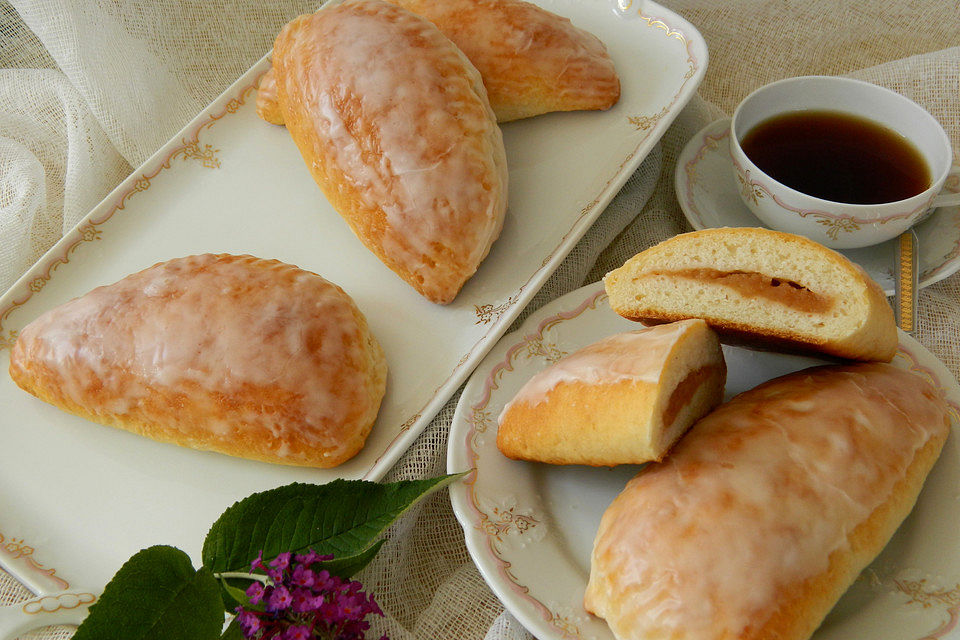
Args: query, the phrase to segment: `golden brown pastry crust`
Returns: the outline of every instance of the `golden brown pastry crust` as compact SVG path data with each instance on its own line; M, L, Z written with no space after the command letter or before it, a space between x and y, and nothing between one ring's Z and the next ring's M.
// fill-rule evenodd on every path
M10 375L21 388L54 405L83 417L161 441L263 461L300 466L331 467L346 461L361 449L377 415L386 384L386 365L382 350L369 330L364 316L345 292L320 276L277 261L245 256L207 254L167 261L86 294L44 314L22 330L11 352Z
M581 464L599 466L642 463L661 459L673 443L698 419L722 401L726 369L718 338L702 320L689 320L606 337L573 353L537 374L521 389L500 415L496 446L506 457L558 464Z
M603 43L593 35L574 26L569 20L523 0L387 0L430 20L463 51L480 72L492 106L500 123L555 111L605 110L617 103L620 93L620 83L612 61Z
M278 101L276 75L272 66L261 78L258 84L256 103L256 111L258 116L262 119L272 124L283 125L284 122Z
M804 237L760 228L716 228L681 234L641 252L605 276L604 281L611 308L623 317L643 322L666 322L695 317L702 318L723 336L792 350L813 351L855 360L891 361L899 341L893 313L882 290L861 268L842 255Z
M669 638L673 640L806 640L858 574L881 550L911 509L950 431L945 403L922 377L887 364L817 367L779 378L740 395L699 421L663 462L643 469L604 513L595 543L585 607L606 619L618 640Z
M437 303L449 303L487 254L502 227L506 207L507 173L502 138L479 75L464 55L427 20L380 0L351 0L296 19L284 27L275 42L273 58L279 107L288 129L319 187L367 248L426 298Z
M556 111L607 110L619 100L620 84L614 65L602 42L591 34L572 25L569 20L523 0L387 0L429 20L464 52L481 74L492 107L500 123ZM284 121L277 100L274 77L272 69L261 81L257 98L257 113L264 121L282 125Z

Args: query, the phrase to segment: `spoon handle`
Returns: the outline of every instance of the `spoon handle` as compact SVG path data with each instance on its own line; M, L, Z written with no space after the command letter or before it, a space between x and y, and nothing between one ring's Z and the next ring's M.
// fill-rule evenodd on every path
M895 307L898 326L905 332L912 334L917 330L917 312L918 278L917 257L919 252L918 239L915 232L911 229L901 234L897 240L895 286Z

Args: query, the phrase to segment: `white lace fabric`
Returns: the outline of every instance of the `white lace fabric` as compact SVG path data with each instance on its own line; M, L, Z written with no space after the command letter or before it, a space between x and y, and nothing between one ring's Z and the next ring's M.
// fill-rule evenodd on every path
M286 21L313 8L316 2L224 0L85 1L49 0L0 2L0 292L5 290L112 189L270 48L275 34ZM673 191L674 160L685 142L704 125L728 112L752 89L779 78L811 74L846 74L895 89L927 108L946 128L960 157L960 61L956 6L938 1L789 0L773 3L757 0L661 0L689 20L703 33L710 51L709 67L700 91L651 154L528 307L521 319L543 304L602 275L642 249L688 228ZM445 493L417 507L390 531L388 543L361 577L388 615L374 630L397 640L527 639L529 635L505 610L472 563ZM957 375L960 371L960 274L922 290L918 339ZM385 480L427 477L445 472L446 439L458 394L446 405ZM28 591L0 571L0 605L27 599ZM51 628L24 637L69 638L70 628Z

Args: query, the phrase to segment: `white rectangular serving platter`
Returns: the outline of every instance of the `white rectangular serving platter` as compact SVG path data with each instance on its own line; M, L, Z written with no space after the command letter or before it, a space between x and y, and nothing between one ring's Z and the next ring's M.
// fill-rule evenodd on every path
M285 129L261 121L255 114L256 85L270 61L262 59L107 197L0 299L0 564L37 593L66 587L72 580L97 589L137 550L153 544L173 544L197 560L206 530L226 507L251 493L296 481L322 483L337 478L379 479L393 465L514 320L645 157L695 91L706 69L707 49L701 36L686 20L652 2L623 12L610 0L538 0L541 5L597 35L607 45L622 81L621 101L609 111L550 114L503 125L509 172L509 205L503 232L480 268L451 305L437 306L424 300L365 249L322 196ZM361 454L338 468L323 470L278 466L162 444L69 415L20 391L6 374L11 347L21 327L54 306L163 260L206 252L247 253L290 263L317 273L344 288L354 298L384 348L390 369L387 392L376 424Z

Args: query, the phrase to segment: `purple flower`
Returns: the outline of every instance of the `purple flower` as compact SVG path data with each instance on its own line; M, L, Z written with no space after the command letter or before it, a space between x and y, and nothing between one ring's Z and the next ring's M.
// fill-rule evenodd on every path
M341 595L334 601L338 609L339 617L344 620L352 620L356 619L363 609L364 599L356 595L355 592L349 592Z
M325 561L333 559L334 555L322 555L317 553L310 549L307 554L299 554L295 556L295 562L308 566L320 561Z
M268 599L267 608L268 612L280 612L290 607L292 601L292 597L287 587L283 583L275 586Z
M294 568L291 574L291 582L297 586L310 587L314 584L315 576L314 572L302 564L300 564Z
M330 575L328 571L324 570L314 573L314 589L320 591L331 591L336 589L340 584L339 579Z
M255 580L246 590L246 595L249 597L252 604L259 604L263 599L265 595L265 588L263 584Z
M306 613L318 609L317 599L322 600L322 596L314 596L313 592L307 588L296 588L292 593L292 597L291 610L296 613Z
M364 592L361 583L354 581L345 581L323 569L314 572L311 566L333 558L310 550L304 554L281 553L264 566L262 551L250 566L266 572L269 578L266 586L256 581L245 591L253 606L266 601L266 611L249 611L240 606L236 609L239 626L245 637L257 640L363 640L371 624L364 619L371 614L383 616L383 612L370 595Z
M242 609L242 607L237 607L238 614L237 619L242 631L247 638L252 637L261 627L261 622L259 617L253 613Z
M358 620L349 620L343 624L341 628L335 637L335 640L362 640L364 637L364 632L369 629L369 622Z
M285 552L280 554L269 563L270 566L282 571L286 569L290 565L291 555L293 555L289 552Z
M342 622L342 618L340 616L339 607L333 602L325 600L320 602L317 610L321 618L331 623L336 624Z
M312 632L310 626L300 625L292 626L287 628L283 635L283 640L311 640L312 636Z

